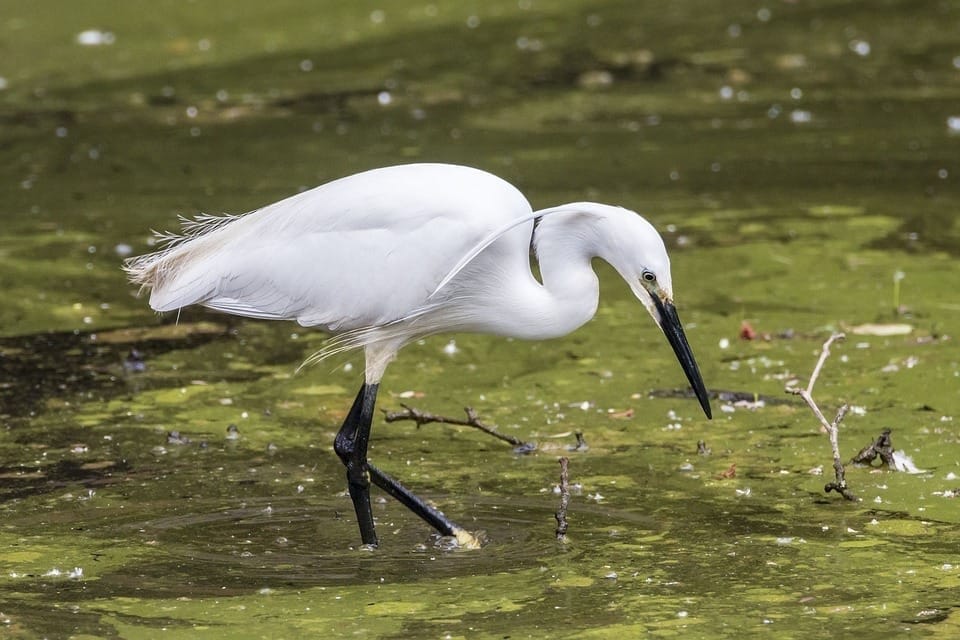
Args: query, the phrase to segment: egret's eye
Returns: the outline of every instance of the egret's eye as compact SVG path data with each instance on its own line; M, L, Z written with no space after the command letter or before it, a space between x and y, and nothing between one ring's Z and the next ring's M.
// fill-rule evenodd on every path
M652 283L656 281L656 276L653 272L649 271L643 271L642 276L643 280L649 283Z

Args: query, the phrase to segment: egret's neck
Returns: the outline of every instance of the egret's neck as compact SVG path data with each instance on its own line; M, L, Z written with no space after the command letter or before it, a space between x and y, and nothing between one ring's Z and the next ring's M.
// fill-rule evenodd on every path
M579 216L554 215L543 219L534 233L534 243L542 284L533 286L516 296L514 303L517 325L514 329L517 337L538 339L565 335L580 327L593 317L597 309L599 297L599 282L590 261L599 255L595 224Z

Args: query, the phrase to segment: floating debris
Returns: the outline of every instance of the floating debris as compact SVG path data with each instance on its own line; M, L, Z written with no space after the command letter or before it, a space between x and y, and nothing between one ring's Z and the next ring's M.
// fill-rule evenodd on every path
M913 332L913 326L905 323L892 323L886 324L866 323L849 328L853 334L885 337L888 336L907 335Z
M862 449L851 461L856 464L865 464L869 466L879 457L881 461L881 465L897 471L914 474L924 472L915 465L910 457L901 450L894 450L891 437L892 429L885 429L876 440Z
M133 373L141 373L146 371L147 367L142 353L135 348L131 348L127 356L124 360L123 365L124 370Z
M732 479L736 477L736 463L732 463L727 469L718 474L717 479Z
M116 40L115 36L112 32L95 29L90 29L78 33L75 37L75 42L82 46L102 46L114 44Z
M191 442L190 438L182 434L176 430L172 430L167 433L167 443L177 445L185 445Z

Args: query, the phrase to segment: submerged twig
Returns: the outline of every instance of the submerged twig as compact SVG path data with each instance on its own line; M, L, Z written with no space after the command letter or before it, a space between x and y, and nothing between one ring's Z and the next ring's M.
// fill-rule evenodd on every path
M403 410L395 412L385 411L385 422L392 422L406 420L412 420L419 426L430 423L439 423L473 427L498 439L513 445L518 453L528 453L536 449L535 445L523 441L515 437L498 432L495 428L486 425L480 421L477 412L471 407L464 407L466 419L453 418L422 411L401 403Z
M881 463L892 469L897 468L894 456L894 452L891 435L892 429L886 428L876 440L869 445L863 448L851 461L855 464L863 464L872 465L873 461L878 457L881 459Z
M825 485L824 490L828 493L835 490L848 500L859 502L859 498L850 491L846 483L844 466L839 451L838 437L839 425L845 416L849 407L845 404L841 406L832 422L828 421L812 396L814 387L824 364L830 353L830 347L835 341L845 338L845 333L833 333L822 346L820 355L806 388L802 389L794 388L788 388L786 392L798 395L805 401L819 421L829 437L833 455L833 465L835 472L835 480Z
M559 542L567 542L566 534L568 527L566 516L570 498L568 466L570 460L566 457L561 457L559 460L561 470L560 473L560 504L555 516L557 522L556 537Z

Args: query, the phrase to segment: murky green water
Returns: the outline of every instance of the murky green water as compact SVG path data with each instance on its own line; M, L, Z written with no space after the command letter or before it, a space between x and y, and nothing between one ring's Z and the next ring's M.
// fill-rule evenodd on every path
M519 1L459 4L233 3L4 3L0 12L0 265L0 398L4 429L0 435L0 625L8 637L466 637L887 637L904 633L950 639L960 628L960 365L960 213L960 61L960 5L953 2L648 3ZM177 214L248 210L303 188L366 168L414 160L453 161L489 169L520 185L537 207L583 198L623 204L648 214L671 244L678 305L708 386L771 399L755 410L715 399L716 420L704 421L694 401L669 394L684 382L668 347L617 277L601 265L603 303L595 321L567 339L537 344L456 335L456 354L445 353L449 335L408 347L383 381L381 407L396 409L401 402L452 415L469 403L500 430L541 445L528 457L467 428L376 423L371 457L469 528L486 530L490 542L478 551L443 552L423 524L392 501L375 505L383 545L375 552L361 551L340 464L329 446L362 377L357 355L293 373L324 338L290 325L250 322L189 310L175 324L158 320L124 280L118 253L147 251L148 228L175 228ZM852 335L835 348L814 393L830 416L843 401L859 407L842 424L841 451L850 457L886 428L923 473L848 468L856 505L821 491L831 476L829 445L809 410L782 390L790 379L805 380L829 331L868 323L908 323L909 336ZM554 541L558 456L569 455L574 493L567 545ZM80 46L77 34L100 29L101 46ZM742 321L770 339L740 340ZM575 431L583 432L590 449L569 453ZM190 441L168 442L171 429ZM894 273L904 274L895 300Z

